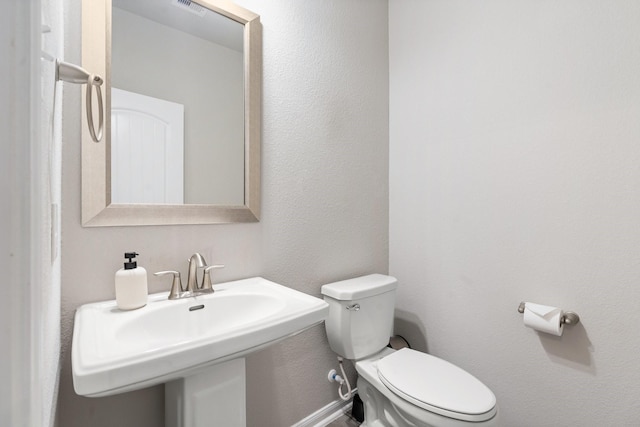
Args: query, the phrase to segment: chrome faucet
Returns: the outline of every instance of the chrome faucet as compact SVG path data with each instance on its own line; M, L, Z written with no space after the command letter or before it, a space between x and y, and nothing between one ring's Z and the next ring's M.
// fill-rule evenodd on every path
M220 268L224 268L224 265L216 265L208 266L202 255L198 253L194 253L188 260L189 264L186 289L183 288L181 280L180 273L176 271L163 271L155 273L156 276L169 275L173 275L172 287L168 299L175 299L191 297L200 294L209 293L213 293L211 278L211 270ZM204 268L204 273L200 284L197 279L199 268Z
M201 286L202 285L198 286L197 281L197 268L203 268L207 266L206 262L200 253L194 253L189 260L189 264L187 280L187 292L194 294L198 291Z

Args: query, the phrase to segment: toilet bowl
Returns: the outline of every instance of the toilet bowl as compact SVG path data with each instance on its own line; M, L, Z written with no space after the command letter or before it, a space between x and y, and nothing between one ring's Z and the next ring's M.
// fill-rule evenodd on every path
M490 427L499 426L495 395L480 381L464 370L448 362L428 354L407 348L396 351L386 346L392 333L396 280L390 276L374 274L324 285L321 291L330 307L329 315L325 323L330 346L340 356L353 360L358 374L358 391L364 405L365 420L362 427L472 427Z

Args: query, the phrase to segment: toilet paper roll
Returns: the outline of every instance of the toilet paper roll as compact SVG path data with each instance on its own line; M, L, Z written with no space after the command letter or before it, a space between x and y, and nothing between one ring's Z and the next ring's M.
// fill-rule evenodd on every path
M564 324L561 321L564 312L559 308L555 307L542 305L529 302L526 302L525 305L523 322L525 326L536 330L558 336L562 336Z

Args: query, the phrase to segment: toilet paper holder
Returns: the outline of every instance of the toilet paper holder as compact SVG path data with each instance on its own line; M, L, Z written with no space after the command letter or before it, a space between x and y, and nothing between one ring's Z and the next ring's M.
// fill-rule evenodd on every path
M580 319L578 314L574 312L570 311L566 311L568 312L563 312L563 314L560 320L561 324L570 325L574 325L578 323L579 323ZM525 302L521 302L518 307L518 312L520 313L524 313L525 309Z

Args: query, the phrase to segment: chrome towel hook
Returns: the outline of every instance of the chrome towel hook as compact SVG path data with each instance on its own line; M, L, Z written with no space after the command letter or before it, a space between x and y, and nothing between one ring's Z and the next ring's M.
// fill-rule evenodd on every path
M89 131L94 142L98 143L102 139L104 124L104 111L101 87L104 81L100 76L91 74L79 66L61 61L56 59L56 81L63 81L76 84L87 84L86 95L86 112ZM93 113L92 94L95 85L98 101L99 111L98 112L99 120L97 132L96 131L93 119Z

